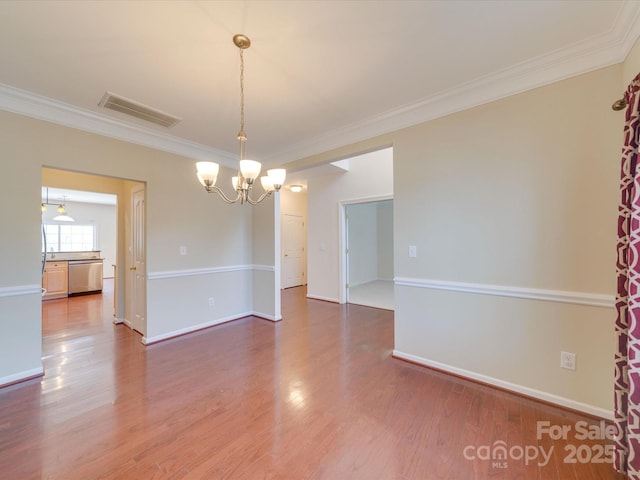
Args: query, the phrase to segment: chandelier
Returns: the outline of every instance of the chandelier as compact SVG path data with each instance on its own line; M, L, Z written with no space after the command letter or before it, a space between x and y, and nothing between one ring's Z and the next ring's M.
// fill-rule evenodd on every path
M66 207L66 195L62 195L62 203L58 204L54 203L49 203L49 189L50 188L46 187L46 201L42 201L41 206L41 212L43 213L47 211L47 205L58 205L56 210L58 214L56 217L53 217L53 220L60 221L74 222L75 220L67 214Z
M236 194L235 198L229 198L216 184L219 168L219 164L212 162L196 162L198 179L208 193L216 193L227 203L231 204L240 201L241 204L248 203L255 206L276 191L280 191L286 176L286 169L273 169L267 170L267 175L259 178L264 192L256 199L251 199L250 193L261 170L261 163L245 158L246 144L247 139L244 129L244 62L243 51L251 46L251 41L247 36L240 34L235 34L232 41L238 47L240 56L240 129L237 136L239 144L239 168L237 176L232 178L232 184Z

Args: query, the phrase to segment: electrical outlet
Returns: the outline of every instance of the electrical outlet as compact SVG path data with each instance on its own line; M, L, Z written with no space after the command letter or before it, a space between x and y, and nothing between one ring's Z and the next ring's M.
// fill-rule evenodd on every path
M187 255L187 247L185 246L180 246L179 249L179 253L182 257L183 256Z
M561 368L563 368L575 371L576 369L576 355L573 353L565 352L561 352L561 360L560 364Z
M214 297L210 297L208 300L208 303L209 307L213 307L215 304L215 302Z
M416 258L417 256L417 247L414 245L409 245L408 250L408 256L411 258Z

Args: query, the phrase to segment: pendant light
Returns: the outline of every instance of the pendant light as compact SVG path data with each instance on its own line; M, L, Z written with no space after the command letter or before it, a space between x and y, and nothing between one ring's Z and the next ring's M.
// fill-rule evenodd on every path
M219 164L212 162L196 162L197 178L208 193L217 193L223 201L230 204L238 202L242 204L247 203L254 205L258 204L274 192L278 192L283 185L286 175L286 169L271 169L267 171L267 175L261 177L261 184L264 191L260 197L254 200L250 197L250 193L261 170L261 163L244 158L247 138L244 129L244 60L243 51L251 46L251 41L246 35L236 34L233 38L233 42L239 50L240 58L240 129L237 136L239 143L239 168L237 176L232 178L232 185L236 193L235 198L229 198L220 188L215 185L219 169Z
M52 219L58 221L70 222L74 222L75 220L67 214L66 207L66 197L67 196L63 195L63 200L61 204L49 203L49 190L47 186L46 191L46 202L41 202L41 212L43 213L47 211L47 205L57 205L57 211L58 215L55 217Z

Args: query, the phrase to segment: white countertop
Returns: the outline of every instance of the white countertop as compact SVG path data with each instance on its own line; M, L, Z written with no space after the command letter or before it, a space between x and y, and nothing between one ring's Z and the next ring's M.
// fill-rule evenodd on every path
M46 256L46 261L58 261L79 260L98 259L102 260L101 251L85 251L83 252L48 252Z

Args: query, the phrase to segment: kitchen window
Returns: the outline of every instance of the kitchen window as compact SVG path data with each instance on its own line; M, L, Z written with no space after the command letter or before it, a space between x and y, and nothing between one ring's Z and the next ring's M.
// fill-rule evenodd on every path
M43 226L46 236L47 252L54 252L92 251L96 249L96 229L95 225L81 225L75 224L71 225L55 224L48 224ZM42 247L44 252L44 241Z

